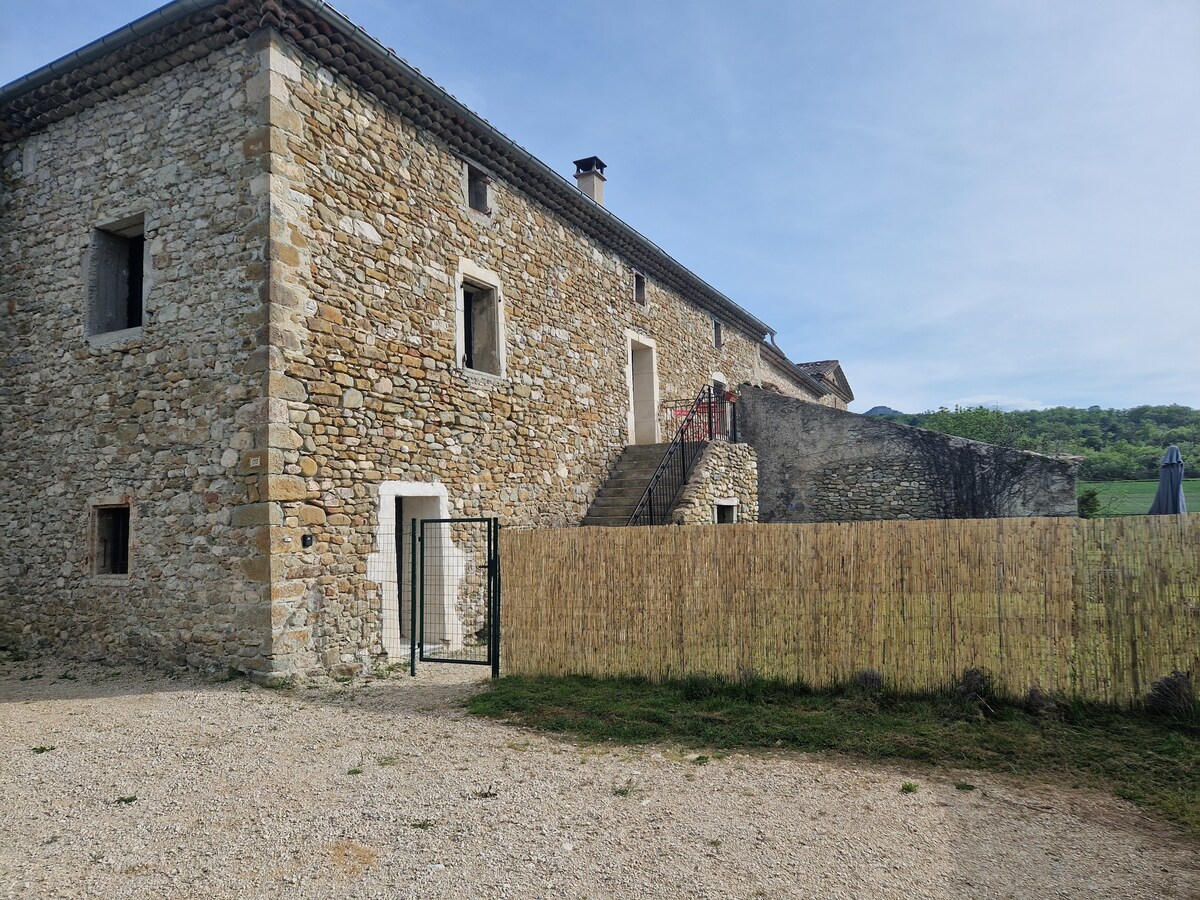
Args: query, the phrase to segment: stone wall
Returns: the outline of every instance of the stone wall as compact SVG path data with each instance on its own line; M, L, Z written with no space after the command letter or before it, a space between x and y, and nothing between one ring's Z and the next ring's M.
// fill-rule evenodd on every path
M757 455L752 447L744 443L709 442L679 497L672 515L674 523L682 525L714 524L717 502L736 501L736 522L759 522L758 501L758 478Z
M272 540L276 616L312 615L308 637L298 628L291 642L297 667L354 665L380 654L380 583L366 574L365 561L378 547L380 483L444 484L447 515L498 516L506 526L561 526L579 523L629 436L629 338L656 347L658 399L690 398L717 374L730 384L759 380L759 344L726 322L724 346L715 348L711 317L648 278L645 305L633 296L634 272L622 259L578 233L499 181L492 181L487 214L468 207L464 161L356 88L281 41L276 69L284 75L271 117L280 158L273 167L272 196L289 223L285 233L273 232L273 257L290 263L272 287L273 364L298 457L283 460L282 476L297 480L295 496L281 503L280 540ZM494 284L500 296L506 366L501 378L459 366L455 304L464 278ZM303 534L314 536L312 549L301 548Z
M1074 465L1060 460L912 428L881 419L797 401L745 385L738 419L742 436L758 453L760 518L765 522L813 522L921 518L983 518L1013 516L1072 516L1076 514Z
M267 580L258 530L241 525L240 505L255 499L260 486L250 461L262 443L266 402L263 370L266 203L258 178L264 170L260 105L247 90L261 56L244 41L161 74L140 87L0 148L0 234L6 271L0 283L0 497L6 510L0 530L0 645L94 659L141 660L205 668L267 669L272 665ZM85 269L93 227L144 214L146 274L142 328L88 338ZM129 574L94 574L94 505L128 503L132 511Z

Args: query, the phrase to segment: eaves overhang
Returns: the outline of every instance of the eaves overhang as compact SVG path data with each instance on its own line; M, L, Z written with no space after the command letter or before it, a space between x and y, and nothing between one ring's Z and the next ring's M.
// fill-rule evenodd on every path
M0 141L13 141L132 88L180 64L245 38L261 28L272 27L321 64L350 79L418 127L430 132L458 155L482 162L497 176L623 259L631 266L752 339L762 342L771 331L767 325L694 273L472 111L322 0L177 0L0 89Z
M830 388L820 380L815 378L791 360L776 346L772 340L761 344L762 353L782 372L788 375L805 388L811 391L818 397L825 396L834 393Z

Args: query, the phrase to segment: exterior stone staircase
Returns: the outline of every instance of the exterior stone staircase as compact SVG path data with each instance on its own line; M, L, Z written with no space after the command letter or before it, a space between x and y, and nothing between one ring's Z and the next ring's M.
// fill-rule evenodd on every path
M627 446L593 502L581 524L585 526L625 526L646 490L651 478L661 462L669 444L659 443Z

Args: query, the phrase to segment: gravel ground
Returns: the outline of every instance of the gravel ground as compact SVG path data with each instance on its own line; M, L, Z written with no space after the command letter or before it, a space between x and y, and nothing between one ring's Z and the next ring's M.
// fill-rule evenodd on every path
M221 684L41 661L0 664L0 897L360 898L759 897L945 898L956 897L1200 897L1197 848L1126 804L1096 794L1017 784L983 773L959 773L979 788L968 793L954 789L955 773L880 767L798 754L732 755L703 763L669 748L607 749L580 746L464 715L460 701L476 688L479 669L428 665L421 677L275 691L236 681ZM920 784L915 794L899 792L905 780Z

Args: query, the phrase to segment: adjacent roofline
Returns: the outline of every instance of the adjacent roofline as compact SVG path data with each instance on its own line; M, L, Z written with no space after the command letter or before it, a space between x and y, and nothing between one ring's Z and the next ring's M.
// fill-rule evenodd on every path
M764 341L761 345L762 350L772 364L776 366L782 373L791 377L818 397L826 396L834 392L830 387L804 370L798 365L790 360L774 342L774 335L772 331L769 341Z
M55 101L62 100L63 117L140 82L105 69L94 71L95 64L139 40L209 10L215 14L211 21L199 19L190 26L199 28L209 50L244 36L248 28L271 24L320 63L342 73L417 125L438 137L456 153L490 163L496 174L613 252L626 258L632 266L760 342L771 332L767 325L695 274L611 212L584 195L578 188L476 114L322 0L175 0L154 12L0 89L0 138L9 139L41 129L56 117ZM30 99L31 110L21 117L15 113L16 102L36 91L42 96ZM157 68L169 53L138 52ZM257 25L246 20L245 7L262 16ZM124 60L127 69L141 64Z
M838 360L822 360L810 362L797 362L797 366L830 387L835 394L848 403L854 400L853 392Z

